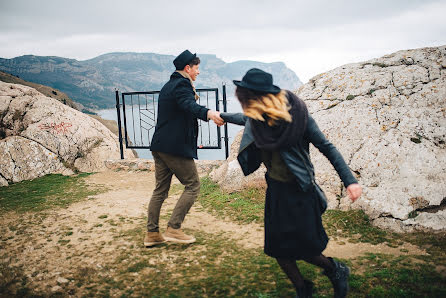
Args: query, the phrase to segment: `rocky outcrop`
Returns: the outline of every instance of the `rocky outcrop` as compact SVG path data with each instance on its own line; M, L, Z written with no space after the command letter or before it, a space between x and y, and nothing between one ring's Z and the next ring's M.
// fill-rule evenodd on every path
M123 160L119 159L109 160L105 161L105 166L109 169L114 171L118 171L122 170L127 171L155 171L155 164L153 159L131 158L129 159L125 159ZM195 163L199 174L208 174L214 169L220 166L224 162L220 160L196 160Z
M105 170L104 161L111 158L119 158L119 144L117 139L110 130L100 123L88 116L38 92L32 88L21 85L0 82L0 176L2 185L9 183L38 177L50 173L61 173L68 174L77 171L86 172ZM125 156L134 157L131 151L127 149Z
M53 88L47 86L26 81L16 76L0 71L0 80L7 83L18 84L28 86L35 89L39 92L43 94L48 97L57 99L58 101L63 103L69 106L74 109L81 110L77 104L70 98L64 93L57 89Z
M318 182L325 191L329 200L329 208L362 208L377 225L399 231L410 231L414 229L446 230L446 170L446 46L442 47L400 51L390 55L360 63L345 65L314 77L299 89L297 94L306 101L309 110L328 139L337 147L364 188L363 197L351 205L339 178L328 160L312 146L311 150L312 162L314 163ZM243 180L240 168L237 175L231 181Z
M399 230L411 230L414 226L436 229L446 229L446 219L442 210L446 202L446 144L446 46L443 47L401 51L383 57L360 63L346 65L316 76L298 90L298 95L305 99L310 111L323 131L342 153L364 188L364 196L351 207L363 209L377 224ZM331 166L321 154L312 148L313 161L318 174L318 180L330 196L332 204L344 208L349 208L349 201L344 198L341 183ZM437 224L427 224L425 217L429 218ZM437 212L426 214L436 208Z
M62 161L53 153L42 146L38 143L28 139L17 136L12 136L0 141L0 156L3 156L0 160L0 174L3 179L0 183L2 185L8 185L8 181L15 183L24 180L29 180L47 174L54 173L73 174L72 170L65 167Z
M221 166L215 169L210 173L210 177L214 182L218 183L223 190L227 192L232 192L239 191L246 187L250 187L265 186L265 181L264 174L266 173L266 169L262 163L261 167L258 170L251 174L245 177L239 165L237 158L238 151L243 132L243 128L235 137L231 146L230 150L230 154L227 160L223 162Z

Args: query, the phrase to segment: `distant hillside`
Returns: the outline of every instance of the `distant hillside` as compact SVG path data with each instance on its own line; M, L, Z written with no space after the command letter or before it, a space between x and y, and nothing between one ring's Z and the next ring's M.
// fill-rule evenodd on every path
M64 93L54 88L39 84L26 81L20 78L5 72L0 71L0 81L4 82L9 83L19 84L31 87L35 89L46 96L56 99L65 104L75 109L81 108L70 98Z
M49 57L28 55L9 59L0 58L0 70L13 74L25 80L59 89L67 94L75 101L90 109L112 108L115 104L114 89L118 88L121 92L159 90L168 79L174 68L172 62L175 56L150 53L109 53L84 61L51 56ZM269 63L264 63L253 61L239 61L227 63L213 55L199 54L201 61L200 69L201 73L196 82L197 88L210 87L220 87L224 81L229 88L228 94L233 94L232 79L240 79L247 70L253 67L257 67L274 74L274 83L283 88L295 90L302 84L296 74L281 62Z

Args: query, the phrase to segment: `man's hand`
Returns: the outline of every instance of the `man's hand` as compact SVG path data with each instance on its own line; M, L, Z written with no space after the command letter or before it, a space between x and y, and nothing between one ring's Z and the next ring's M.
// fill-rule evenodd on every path
M224 124L224 120L220 117L220 112L211 110L208 110L207 117L209 119L214 121L217 126L222 126Z
M362 188L359 184L355 183L354 184L350 184L347 188L347 191L348 195L352 201L353 202L354 202L361 196L362 192Z

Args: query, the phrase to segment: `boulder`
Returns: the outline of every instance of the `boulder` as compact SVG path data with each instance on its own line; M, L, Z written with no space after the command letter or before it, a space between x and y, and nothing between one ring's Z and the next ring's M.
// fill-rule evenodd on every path
M1 174L4 180L12 182L19 182L23 180L29 180L51 173L73 174L72 170L66 168L61 161L56 155L39 144L31 140L17 136L10 136L5 139L0 141L0 157L1 155L0 164ZM8 183L3 183L3 185L8 185Z
M0 82L0 175L3 186L5 180L9 183L38 177L50 173L63 173L68 174L74 171L87 172L101 171L106 169L104 161L108 159L117 159L120 155L118 138L102 124L96 120L51 98L45 96L32 88L22 85ZM130 150L126 150L125 155L130 158L135 157Z
M155 164L153 159L133 158L129 158L131 159L127 159L121 160L122 159L108 160L105 161L105 166L109 169L114 171L118 171L122 170L127 171L155 171ZM220 160L195 160L196 167L199 174L208 174L214 169L221 165L224 162Z
M265 187L266 184L264 176L266 172L266 169L263 164L257 171L245 177L241 169L237 159L238 152L243 132L243 128L235 137L230 149L230 154L227 160L219 167L213 170L209 175L212 180L220 185L220 186L224 191L231 192L239 191L246 187Z
M322 130L342 154L364 188L364 193L360 200L353 204L346 198L341 182L329 162L313 147L311 151L312 160L315 166L318 181L325 190L332 204L344 208L362 208L377 225L400 231L421 228L440 230L446 229L446 222L441 210L446 206L446 144L446 70L444 66L446 59L446 46L441 47L400 51L390 55L360 63L346 65L314 77L297 91L298 96L305 100L310 111ZM439 209L436 213L432 213L433 208Z
M376 225L401 232L417 229L446 230L446 182L446 46L438 47L401 51L364 62L345 65L314 77L296 92L299 97L305 100L310 112L326 136L339 150L364 189L363 196L353 204L347 197L341 181L331 164L315 147L311 146L310 153L315 168L317 180L327 195L329 208L347 210L351 208L362 208ZM240 140L238 135L231 147L231 156L221 167L212 173L213 179L226 189L240 189L250 181L251 177L244 177L236 161L236 156ZM265 170L263 168L249 176L261 178Z

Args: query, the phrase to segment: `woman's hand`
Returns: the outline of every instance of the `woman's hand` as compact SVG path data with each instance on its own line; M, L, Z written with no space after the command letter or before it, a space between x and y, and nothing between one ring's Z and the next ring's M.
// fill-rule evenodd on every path
M348 195L352 201L353 202L354 202L361 196L362 192L362 187L357 183L353 183L355 184L351 184L347 187L347 191Z
M216 125L220 127L220 126L224 125L224 121L220 116L220 112L218 111L208 110L207 117L208 119L213 120Z

